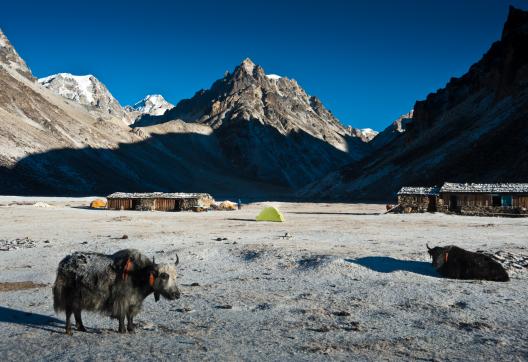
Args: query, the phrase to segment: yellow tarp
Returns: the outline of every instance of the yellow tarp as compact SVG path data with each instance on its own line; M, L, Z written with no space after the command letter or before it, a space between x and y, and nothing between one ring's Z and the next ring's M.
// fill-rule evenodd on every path
M99 199L95 199L97 200L93 200L90 204L91 209L92 208L97 208L95 209L102 208L106 208L107 204L106 201Z
M268 208L264 208L256 218L256 221L266 221L281 222L285 222L284 217L280 211L277 208L273 207L266 207Z
M219 209L222 210L236 210L237 208L237 204L233 202L227 200L222 202L219 205Z

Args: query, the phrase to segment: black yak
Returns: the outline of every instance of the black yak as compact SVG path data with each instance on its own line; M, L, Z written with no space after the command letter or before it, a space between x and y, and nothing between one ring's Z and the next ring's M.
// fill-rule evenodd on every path
M432 263L436 270L444 277L456 279L472 279L496 281L500 281L504 282L509 281L509 276L503 267L489 256L481 253L471 252L455 246L437 247L431 248L426 244L429 253L432 258Z
M53 288L54 308L56 312L65 311L66 317L66 333L72 335L70 318L73 313L78 331L86 331L81 318L81 310L101 312L119 320L119 333L134 332L133 318L140 312L143 300L153 292L156 301L162 296L167 299L172 300L179 298L180 293L176 283L176 266L179 260L176 255L176 264L157 264L136 250L132 249L125 249L110 255L88 252L76 252L65 257L59 264L57 275ZM125 316L127 320L127 327L125 328Z

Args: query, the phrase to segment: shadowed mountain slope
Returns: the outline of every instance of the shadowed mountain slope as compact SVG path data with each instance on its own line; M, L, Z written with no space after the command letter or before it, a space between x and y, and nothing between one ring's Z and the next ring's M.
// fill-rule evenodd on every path
M130 128L120 116L122 109L104 86L93 77L79 77L63 74L42 79L40 84L34 79L23 61L2 33L0 68L0 194L84 195L109 193L115 191L197 191L215 194L258 198L273 194L283 198L291 194L291 190L319 177L354 158L344 151L357 140L348 136L337 120L316 101L310 100L301 89L304 105L319 122L307 131L301 127L280 123L277 117L251 118L265 114L248 107L246 102L238 103L232 100L237 97L245 99L247 93L232 93L222 110L227 116L216 121L179 117L143 124ZM261 71L246 75L247 61L235 71L239 79L232 84L239 88L244 81L252 88L257 78L265 82L291 82L269 78ZM177 111L190 113L190 109L180 105ZM331 139L336 145L329 144L324 137ZM210 104L202 112L209 111ZM102 111L109 117L101 117ZM269 97L275 96L270 90Z
M412 119L405 121L405 132L391 132L384 144L378 145L376 138L372 141L375 151L361 161L352 163L303 189L299 194L308 198L325 198L383 200L390 200L402 185L419 186L441 184L446 181L461 182L525 182L528 178L528 130L526 126L528 111L528 13L512 7L504 27L501 39L493 44L487 53L460 78L452 78L444 88L428 95L425 100L416 102Z
M226 72L225 76L213 83L210 89L197 92L192 98L180 101L177 106L158 117L146 115L133 125L137 127L158 124L177 119L187 122L208 125L213 129L224 154L241 173L250 178L270 181L276 184L297 188L317 179L353 160L360 160L368 151L370 146L341 124L322 104L316 97L310 96L293 80L275 75L267 75L261 67L255 64L249 59L245 59L232 73Z

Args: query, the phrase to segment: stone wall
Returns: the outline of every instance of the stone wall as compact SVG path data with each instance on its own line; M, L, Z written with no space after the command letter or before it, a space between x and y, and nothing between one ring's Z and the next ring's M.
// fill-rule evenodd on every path
M403 213L423 213L428 211L429 203L429 197L425 195L398 195L398 203L400 206L399 211Z
M487 215L496 216L521 216L525 215L528 216L528 212L525 208L521 208L494 206L476 206L461 206L459 213L463 215L478 216L489 216Z
M147 199L140 199L138 203L137 201L136 208L134 209L141 211L151 211L156 209L155 207L155 203L156 199L149 199L145 198Z
M524 207L513 207L491 206L488 204L491 202L483 202L482 200L489 198L489 195L472 195L476 200L483 199L478 202L471 200L467 203L467 196L466 199L459 197L457 207L453 210L449 210L449 195L443 195L444 198L439 198L437 202L437 211L449 214L458 214L472 216L524 216L522 215L528 216L528 210Z

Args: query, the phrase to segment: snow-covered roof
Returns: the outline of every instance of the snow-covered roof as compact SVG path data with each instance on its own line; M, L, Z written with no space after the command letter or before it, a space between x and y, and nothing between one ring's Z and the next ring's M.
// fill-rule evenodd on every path
M433 187L402 187L398 193L398 195L422 195L433 196L437 196L439 193L440 188L435 186Z
M204 193L164 193L160 192L144 193L131 193L117 192L107 196L107 199L128 198L136 199L153 198L181 199L194 198L203 198L205 197L212 198L210 194Z
M528 193L528 183L497 183L489 184L467 183L445 183L440 190L440 192L458 193Z

